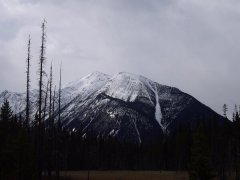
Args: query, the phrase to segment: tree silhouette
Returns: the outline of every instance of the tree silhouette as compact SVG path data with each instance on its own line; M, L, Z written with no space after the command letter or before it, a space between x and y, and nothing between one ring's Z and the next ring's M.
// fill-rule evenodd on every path
M223 115L226 119L227 118L227 114L228 108L226 104L224 104L223 107Z
M200 125L196 131L193 136L193 143L191 149L191 157L190 176L190 180L208 180L213 178L212 170L210 166L210 159L208 142L203 129L203 125L201 123Z
M26 71L27 77L26 81L27 79L26 88L26 120L25 120L26 122L25 123L27 127L29 126L30 116L30 99L29 95L30 85L30 60L31 56L30 56L31 40L30 36L29 34L28 45L27 61L27 69Z
M0 119L4 122L8 122L12 119L13 115L13 113L10 106L9 101L6 99L5 99L3 104L1 108Z
M42 179L42 157L43 151L42 153L43 147L43 130L42 123L43 119L42 114L42 110L43 92L43 77L45 73L44 70L45 61L46 61L45 53L46 45L45 47L46 39L46 31L45 29L46 23L45 19L42 24L42 28L41 45L40 50L39 69L39 89L38 108L38 120L37 118L38 124L38 130L37 141L38 141L37 145L38 153L37 151L38 161L38 173L39 179Z

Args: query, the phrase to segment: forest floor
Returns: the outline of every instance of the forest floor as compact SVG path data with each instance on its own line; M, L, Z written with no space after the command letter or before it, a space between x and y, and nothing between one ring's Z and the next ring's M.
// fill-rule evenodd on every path
M65 180L92 180L188 180L188 173L186 172L179 172L159 171L90 171L89 178L88 177L88 172L86 171L66 171L68 172L63 172L61 173L61 177Z
M48 176L43 176L43 180L50 180L48 179L55 180L189 180L189 177L188 172L164 171L90 171L89 176L88 178L88 171L65 171L60 173L60 179L53 175L50 179ZM231 173L226 176L226 180L235 180L235 177L234 173ZM220 180L219 176L212 179L213 180Z
M166 171L90 171L88 179L88 171L65 171L60 173L60 179L58 180L189 180L189 177L188 172L184 172ZM229 176L231 177L226 177L227 180L233 180L235 179L233 174ZM44 175L43 180L49 180L49 177L45 176ZM57 180L59 179L53 176L50 180ZM216 177L211 180L220 180L220 178Z

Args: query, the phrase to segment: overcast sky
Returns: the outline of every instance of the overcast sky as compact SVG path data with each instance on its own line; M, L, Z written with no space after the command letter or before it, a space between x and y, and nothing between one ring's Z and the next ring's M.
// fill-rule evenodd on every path
M63 64L63 84L80 78L94 71L98 71L109 74L114 74L121 71L131 72L136 74L140 74L160 83L176 87L192 95L219 113L222 113L222 104L227 103L231 111L234 105L240 103L240 21L240 0L234 0L0 0L0 91L6 89L14 91L24 91L25 83L25 65L28 35L31 34L32 40L32 88L36 87L36 65L38 61L41 31L40 26L45 17L47 21L47 49L46 53L48 64L53 60L56 79L61 60Z

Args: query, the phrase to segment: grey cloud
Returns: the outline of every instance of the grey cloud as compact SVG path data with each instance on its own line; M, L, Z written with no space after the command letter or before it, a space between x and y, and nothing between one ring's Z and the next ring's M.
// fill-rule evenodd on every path
M48 61L47 70L52 59L56 70L54 76L58 78L58 70L61 60L63 63L64 83L77 79L96 70L111 74L121 71L127 71L144 75L160 83L175 86L192 95L221 114L222 103L228 103L230 110L235 103L240 103L240 84L238 83L240 63L239 59L240 55L240 26L239 22L240 16L240 2L236 0L214 0L210 1L206 0L130 0L97 0L83 1L71 0L67 1L61 0L44 1L34 0L14 0L12 1L0 1L0 26L3 27L0 33L0 64L0 90L8 89L17 91L24 90L26 47L27 37L30 32L32 39L32 76L33 88L36 87L36 71L39 52L41 30L40 25L44 17L47 19L47 57ZM5 78L11 72L11 78Z

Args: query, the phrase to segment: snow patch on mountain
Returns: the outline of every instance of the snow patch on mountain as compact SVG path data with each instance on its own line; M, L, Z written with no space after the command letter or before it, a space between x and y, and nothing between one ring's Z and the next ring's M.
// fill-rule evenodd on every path
M141 83L137 77L138 76L128 73L119 73L111 78L107 83L99 92L103 92L107 95L127 102L134 102L137 97L138 96L141 84Z
M163 131L163 133L167 133L166 132L167 127L164 125L162 121L163 121L163 115L162 117L161 107L159 101L159 97L158 92L157 85L158 84L154 83L154 87L155 85L154 89L148 80L147 83L147 84L150 89L154 92L155 96L156 105L155 106L155 119L158 123Z
M136 120L132 121L134 122L134 126L138 137L139 144L143 143L142 142L141 138L137 125Z
M69 101L73 99L77 96L80 95L83 101L84 100L87 98L106 84L111 77L111 76L96 71L76 81L74 81L66 85L66 86L62 91L65 96L63 96L69 100Z
M156 83L155 86L155 92L154 90L155 94L156 101L155 112L155 118L157 122L158 122L161 127L163 131L163 133L166 133L166 128L167 128L162 122L163 119L160 105L159 100L159 98Z
M23 111L25 109L26 105L25 99L26 97L25 93L18 93L7 91L2 91L4 92L0 93L0 104L3 104L4 100L8 100L13 112L16 113Z

